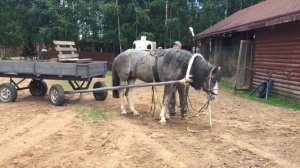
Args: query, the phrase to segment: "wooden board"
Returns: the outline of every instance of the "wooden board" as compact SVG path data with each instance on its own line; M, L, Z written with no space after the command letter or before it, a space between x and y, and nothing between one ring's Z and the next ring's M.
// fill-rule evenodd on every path
M58 54L58 57L61 59L66 59L71 58L69 59L73 58L77 58L78 60L79 55L76 53L72 54Z
M56 45L71 45L75 46L75 42L71 41L54 41L52 42Z
M61 62L71 62L82 63L86 63L91 62L91 60L90 58L86 59L79 59L79 54L77 53L77 49L73 46L75 46L75 42L71 41L54 41L52 42L56 45L55 50L59 52L58 57L59 58L58 61Z
M87 63L92 61L92 60L88 58L89 59L84 59L72 58L74 59L68 58L70 59L59 59L60 62L69 62L73 63L71 62L82 63Z
M78 58L79 56L77 52L76 54L77 50L75 47L72 46L75 46L75 42L71 41L53 41L56 46L55 49L59 52L58 57L59 57L59 61L61 61L61 59L80 59Z
M58 46L60 47L55 47L55 50L58 51L66 52L77 51L77 49L76 48L72 48L62 47Z

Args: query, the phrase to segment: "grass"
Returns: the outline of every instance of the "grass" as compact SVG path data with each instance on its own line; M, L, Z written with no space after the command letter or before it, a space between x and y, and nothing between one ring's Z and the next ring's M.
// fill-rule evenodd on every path
M262 98L258 98L254 93L252 96L249 96L249 94L251 90L246 90L244 91L237 91L233 92L233 95L244 98L250 100L256 101L258 102L267 104L280 107L288 108L296 110L300 110L300 103L298 100L286 97L271 94L268 100ZM229 90L233 91L234 89L234 85L229 82L222 81L220 84L220 88L225 90Z
M47 83L49 87L50 85L50 87L55 84L60 84L64 89L65 90L72 90L72 88L68 82L64 80L47 80L48 82Z
M5 59L10 60L17 60L17 61L21 60L25 60L25 57L23 56L14 56L10 57L6 57ZM29 62L31 59L28 59ZM35 60L35 59L34 58L34 60Z
M60 84L64 89L65 90L73 90L69 83L67 82L69 81L63 80L47 80L47 84L49 87L49 88L54 84ZM99 81L105 82L106 85L111 85L112 72L111 71L107 71L105 75L106 75L105 78ZM90 88L92 88L94 83L100 80L98 78L94 78L92 81L92 82L89 87ZM80 83L81 83L81 81L77 81Z
M77 110L79 113L81 118L85 121L91 121L108 120L112 118L112 117L109 113L108 115L109 110L107 109L98 107L96 104L89 104L91 105L79 107Z
M107 69L106 76L106 77L110 77L111 79L112 75L112 71L108 70Z
M234 88L233 84L229 82L225 81L221 81L219 85L220 88L222 89L229 90L233 90Z

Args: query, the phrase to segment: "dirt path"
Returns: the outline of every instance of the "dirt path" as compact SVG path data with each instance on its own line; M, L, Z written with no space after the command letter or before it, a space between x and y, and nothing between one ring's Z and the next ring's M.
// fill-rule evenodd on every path
M118 100L112 99L110 95L105 102L95 102L89 93L81 97L77 95L70 98L64 107L54 107L47 102L47 98L33 98L25 91L20 92L17 103L0 104L0 167L114 167L118 168L127 167L183 167L248 167L300 167L300 112L261 104L234 97L222 90L220 98L212 104L213 116L213 130L210 130L207 113L201 114L190 121L186 122L181 121L179 115L172 117L172 121L167 121L167 125L160 125L157 120L158 110L153 118L149 113L150 105L150 89L139 89L134 92L136 109L141 113L140 117L129 114L125 116L120 115L119 104ZM78 112L78 108L90 106L94 102L99 108L108 110L112 118L106 121L84 121ZM192 91L191 99L195 106L197 101L200 107L205 101L205 96ZM198 132L196 133L188 132L187 127ZM158 89L161 96L163 89Z
M38 116L31 121L25 124L14 129L8 131L0 135L0 140L1 144L0 151L0 162L5 162L5 160L12 157L16 153L20 153L25 151L47 137L61 129L72 120L76 114L68 112L67 111L61 114L55 112L55 110L52 110L49 112L53 114L46 116L48 117L42 116Z

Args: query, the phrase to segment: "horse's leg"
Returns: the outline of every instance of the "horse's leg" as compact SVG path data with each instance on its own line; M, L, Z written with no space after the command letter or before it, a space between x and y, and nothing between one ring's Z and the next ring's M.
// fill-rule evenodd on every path
M119 95L121 103L121 114L127 114L127 111L126 111L124 103L125 89L119 89ZM120 86L126 86L127 84L126 80L124 83L124 81L120 81Z
M173 92L175 87L173 86L175 85L166 85L164 89L164 95L163 99L161 112L160 115L160 119L159 123L164 124L166 123L166 118L168 118L167 111L171 96L172 92Z
M181 114L181 118L184 119L187 111L188 110L187 95L188 97L189 86L179 85L178 87L180 102Z
M176 114L175 112L176 100L176 89L172 92L168 108L170 116L171 115L172 116Z
M131 112L133 112L133 115L139 115L139 113L135 110L132 100L132 94L133 88L128 88L126 92L126 96ZM134 85L136 80L137 79L130 79L128 82L129 85Z

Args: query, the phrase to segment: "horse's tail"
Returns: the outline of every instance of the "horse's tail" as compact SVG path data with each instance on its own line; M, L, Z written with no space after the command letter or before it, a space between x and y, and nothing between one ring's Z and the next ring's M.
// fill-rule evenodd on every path
M115 65L115 62L113 62L112 69L112 82L113 86L119 86L120 84L120 79L117 73ZM113 90L113 98L119 98L119 90Z

